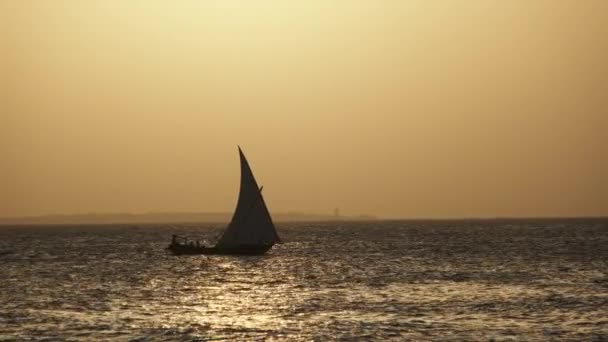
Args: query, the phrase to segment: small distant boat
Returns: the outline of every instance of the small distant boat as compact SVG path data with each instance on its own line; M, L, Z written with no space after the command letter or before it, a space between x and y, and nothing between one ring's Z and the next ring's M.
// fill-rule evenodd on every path
M231 221L214 247L201 246L198 241L194 242L174 234L171 243L167 248L175 255L198 255L202 254L237 255L260 255L266 253L276 243L280 241L278 234L262 195L263 188L259 188L246 158L240 147L239 151L241 170L241 179L239 196L236 208Z

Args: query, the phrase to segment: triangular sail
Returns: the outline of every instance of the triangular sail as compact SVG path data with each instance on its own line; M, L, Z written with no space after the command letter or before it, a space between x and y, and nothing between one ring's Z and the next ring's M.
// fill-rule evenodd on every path
M228 227L216 245L217 248L232 248L242 246L270 246L279 240L277 233L261 193L261 189L259 188L248 163L242 151L239 146L239 150L241 169L241 180L239 196L235 212Z

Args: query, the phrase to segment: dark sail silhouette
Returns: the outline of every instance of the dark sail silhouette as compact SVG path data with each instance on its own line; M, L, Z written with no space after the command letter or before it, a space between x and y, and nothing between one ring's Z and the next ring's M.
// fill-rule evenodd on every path
M262 254L269 250L275 243L280 241L268 209L262 195L262 188L259 188L245 155L239 147L239 151L241 170L241 177L239 197L234 214L230 223L217 243L214 247L205 247L187 241L180 243L175 235L168 249L176 254Z
M231 221L228 227L217 244L215 248L232 248L244 245L272 245L278 240L278 236L270 215L262 195L262 189L259 188L249 165L249 164L239 146L239 151L241 167L241 180L239 197L235 211Z

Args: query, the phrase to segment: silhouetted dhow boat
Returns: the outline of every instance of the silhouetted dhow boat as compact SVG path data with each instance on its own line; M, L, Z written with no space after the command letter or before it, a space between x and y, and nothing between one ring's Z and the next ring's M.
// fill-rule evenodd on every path
M274 244L280 240L262 195L262 188L259 188L248 163L242 151L239 146L241 173L240 193L234 214L230 223L217 243L214 247L205 247L193 242L188 243L187 239L182 243L178 242L178 237L174 235L171 244L167 247L174 255L218 254L223 255L260 255L266 253Z

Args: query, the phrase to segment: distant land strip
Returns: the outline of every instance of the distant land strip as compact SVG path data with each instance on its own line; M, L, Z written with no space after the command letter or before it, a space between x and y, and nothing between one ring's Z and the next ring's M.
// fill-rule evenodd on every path
M232 213L220 213L170 212L165 213L160 212L156 213L97 213L54 215L24 216L20 217L0 217L0 226L29 225L47 225L128 224L168 224L191 223L228 223L232 217ZM411 223L434 222L443 223L467 221L485 223L499 223L541 221L553 221L557 222L568 221L595 221L604 223L608 229L608 216L572 216L568 217L556 216L524 217L501 217L423 218L405 217L401 218L393 217L378 217L370 215L347 216L324 214L314 214L299 212L289 212L272 215L275 222L312 222L335 221L374 221L378 220L389 221L403 221Z
M175 213L95 213L64 215L48 215L17 217L0 217L0 225L30 225L47 224L51 225L66 224L97 224L154 223L225 223L230 221L233 213L205 213L177 212ZM363 221L376 220L377 218L371 215L349 216L341 216L318 214L312 214L296 212L289 212L287 213L279 213L273 215L273 220L279 222L322 221Z

